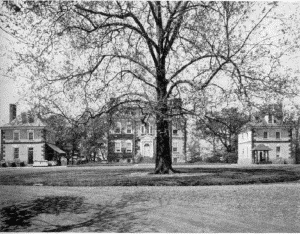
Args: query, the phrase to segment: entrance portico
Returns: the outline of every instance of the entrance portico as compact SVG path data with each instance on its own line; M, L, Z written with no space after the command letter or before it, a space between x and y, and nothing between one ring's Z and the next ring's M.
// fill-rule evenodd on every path
M254 147L252 150L253 151L252 158L252 162L253 164L268 163L269 161L269 152L271 149L271 148L263 144L259 144L259 145Z

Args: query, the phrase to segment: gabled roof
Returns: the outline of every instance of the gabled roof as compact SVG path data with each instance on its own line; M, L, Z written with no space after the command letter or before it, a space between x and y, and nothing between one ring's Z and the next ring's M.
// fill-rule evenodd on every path
M47 125L40 119L36 116L32 117L34 118L34 120L33 122L29 122L28 119L28 117L26 123L24 123L23 124L21 115L19 115L13 120L9 123L5 124L2 126L0 126L4 128L15 127L47 127Z

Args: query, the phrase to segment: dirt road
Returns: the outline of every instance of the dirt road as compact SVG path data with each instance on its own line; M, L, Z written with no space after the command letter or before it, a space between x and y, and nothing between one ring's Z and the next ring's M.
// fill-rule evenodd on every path
M34 231L39 232L43 231L86 232L269 232L300 232L300 183L281 184L229 186L174 187L63 187L27 186L2 186L0 192L0 231Z

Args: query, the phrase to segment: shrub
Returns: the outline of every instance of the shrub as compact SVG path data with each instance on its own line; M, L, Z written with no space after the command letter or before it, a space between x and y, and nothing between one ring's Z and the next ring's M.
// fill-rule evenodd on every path
M17 167L17 164L14 162L12 162L10 166L13 167Z
M20 162L20 167L24 167L25 166L25 162L21 161L23 162Z
M192 155L191 157L191 160L189 161L190 163L201 162L203 161L203 158L201 156L194 154L196 155Z
M207 157L205 160L205 162L212 163L217 163L222 162L221 159L222 158L218 155L213 155L215 156Z
M223 158L225 163L231 163L229 164L237 163L238 159L238 155L237 152L233 152L231 153L224 153L224 154Z
M88 161L84 159L80 159L76 161L76 165L85 164L88 162Z
M8 166L6 162L2 162L4 163L1 163L2 168L3 167L7 167Z

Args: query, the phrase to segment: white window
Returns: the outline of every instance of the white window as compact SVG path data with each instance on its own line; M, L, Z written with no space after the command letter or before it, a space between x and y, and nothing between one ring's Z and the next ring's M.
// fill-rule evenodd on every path
M172 151L174 152L178 152L178 142L173 142L172 147Z
M20 132L18 131L14 131L13 134L13 139L16 141L20 140Z
M149 134L151 134L152 136L153 132L153 126L151 125L149 125Z
M173 129L173 135L178 135L178 130L177 129Z
M141 134L148 134L152 135L153 133L153 126L149 124L147 124L143 125L145 124L141 125Z
M117 134L120 134L121 132L121 123L120 122L116 122L115 130L113 131Z
M132 132L132 123L131 122L127 122L127 134L131 134Z
M132 151L132 142L131 141L127 141L126 144L126 152L131 153Z
M34 131L33 130L29 130L28 133L28 140L33 140L34 138Z
M120 141L116 141L115 144L115 151L116 153L120 153L121 151L121 142Z
M14 148L14 159L20 158L19 157L19 148Z
M280 134L281 136L280 132L276 132L276 139L280 139L281 138Z

